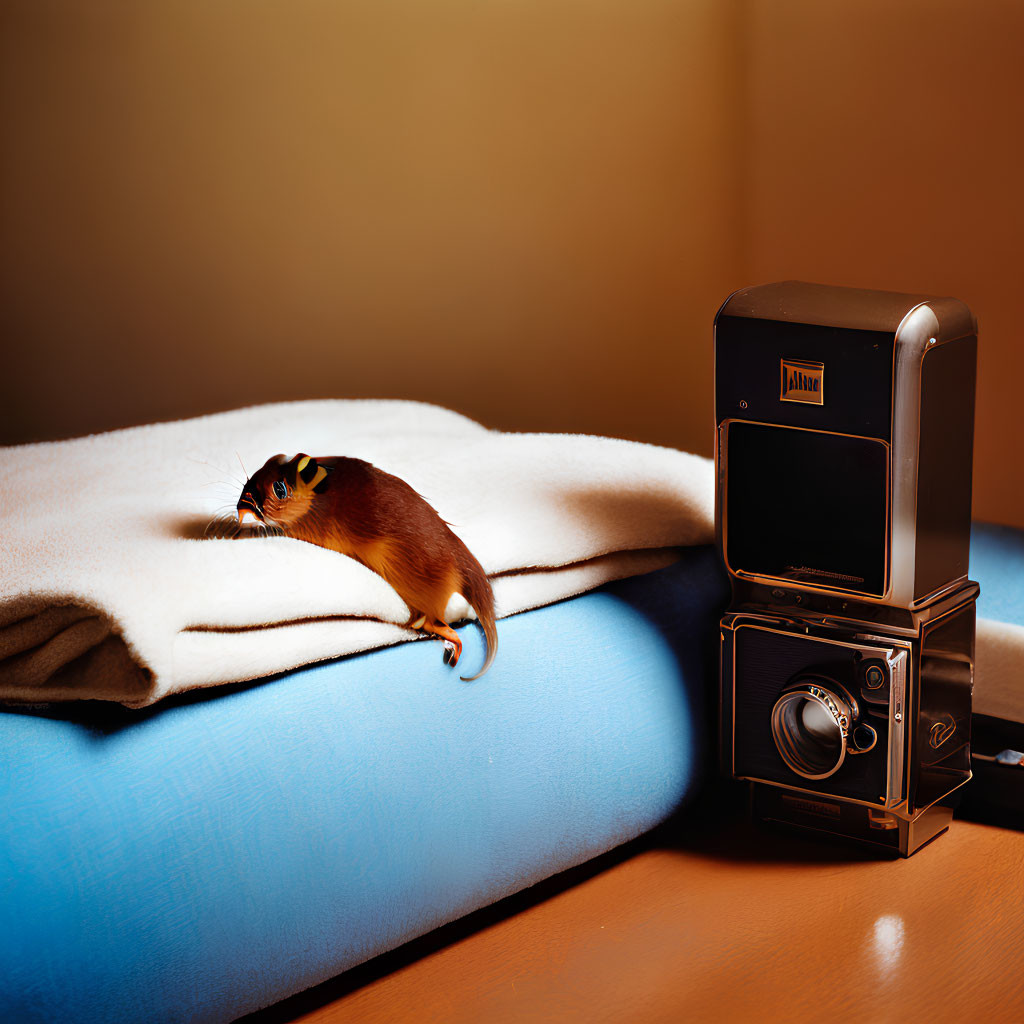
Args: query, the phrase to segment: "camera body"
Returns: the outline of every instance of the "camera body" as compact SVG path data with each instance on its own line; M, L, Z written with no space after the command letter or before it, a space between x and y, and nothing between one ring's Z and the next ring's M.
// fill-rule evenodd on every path
M970 723L977 585L968 579L977 328L969 309L957 300L786 282L741 290L731 295L716 316L716 524L719 549L729 575L733 597L721 624L721 752L725 773L752 783L753 812L763 820L838 835L907 856L946 828L951 818L950 795L970 778Z

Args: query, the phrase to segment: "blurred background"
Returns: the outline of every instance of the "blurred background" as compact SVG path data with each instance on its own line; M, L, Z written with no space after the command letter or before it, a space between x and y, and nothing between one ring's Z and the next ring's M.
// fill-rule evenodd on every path
M1024 4L1014 0L423 0L6 0L0 7L0 332L0 444L48 439L278 399L355 396L406 397L443 403L497 428L608 433L712 454L712 325L719 304L736 287L788 278L963 298L981 321L974 516L1024 527L1024 355L1020 341L1024 87Z

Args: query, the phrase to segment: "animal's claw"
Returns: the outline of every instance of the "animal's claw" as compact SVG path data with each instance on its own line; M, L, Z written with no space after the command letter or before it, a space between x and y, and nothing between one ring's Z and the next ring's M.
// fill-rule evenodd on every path
M452 641L445 640L443 645L444 647L443 660L446 665L450 665L454 667L457 662L458 658L455 645Z

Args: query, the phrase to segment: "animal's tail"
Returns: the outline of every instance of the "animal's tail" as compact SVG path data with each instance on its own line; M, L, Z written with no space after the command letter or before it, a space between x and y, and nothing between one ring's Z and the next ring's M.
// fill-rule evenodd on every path
M464 681L472 681L477 679L489 669L497 653L498 643L493 592L490 581L480 564L464 545L459 567L462 577L462 594L475 611L485 636L487 651L483 666L475 675L468 677L459 677Z

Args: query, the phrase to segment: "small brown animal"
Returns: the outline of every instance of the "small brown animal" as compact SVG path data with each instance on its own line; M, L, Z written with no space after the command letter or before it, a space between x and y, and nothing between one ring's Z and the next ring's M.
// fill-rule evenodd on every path
M443 618L452 594L460 593L474 609L485 634L487 652L482 669L473 677L460 677L468 682L486 673L498 651L492 587L480 563L435 511L409 484L361 459L345 457L312 458L302 453L289 460L283 453L272 458L247 481L236 504L239 523L252 518L289 536L348 555L375 571L391 585L412 611L407 625L444 638L446 662L456 666L461 654L462 640Z

